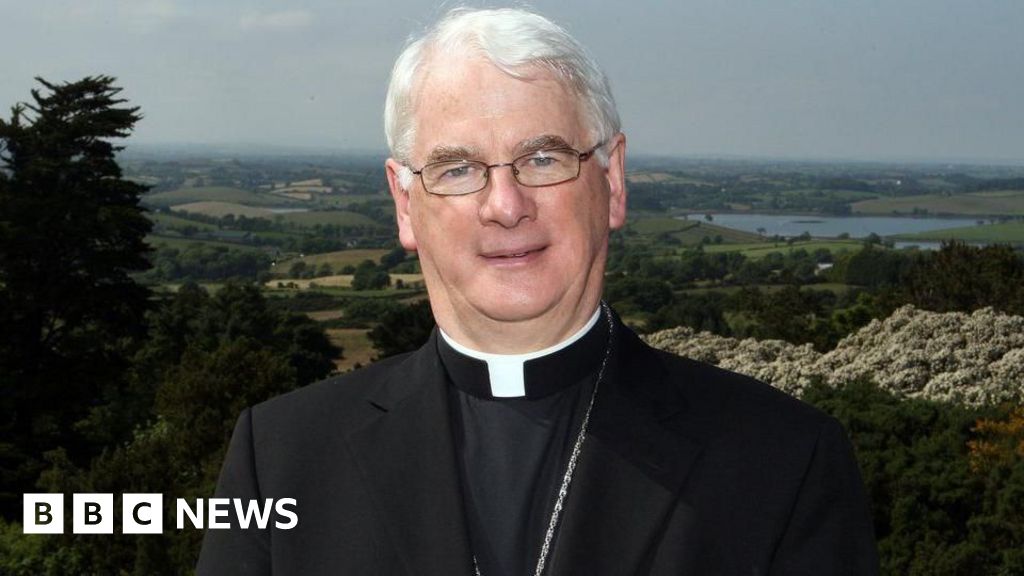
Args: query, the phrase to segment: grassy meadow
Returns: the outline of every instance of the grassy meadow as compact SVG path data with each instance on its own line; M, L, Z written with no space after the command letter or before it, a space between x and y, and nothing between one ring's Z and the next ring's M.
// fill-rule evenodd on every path
M289 266L295 262L303 262L308 266L319 266L326 263L330 265L333 269L339 270L347 266L357 266L365 260L370 260L374 262L379 262L380 258L390 251L386 249L350 249L346 250L317 254L307 255L279 263L280 266Z
M258 193L238 188L219 186L212 186L208 187L193 187L148 194L143 197L143 202L148 205L169 206L199 202L223 202L241 204L252 206L273 206L293 203L292 200L278 196Z
M219 218L229 215L237 217L244 216L248 218L272 218L274 213L266 209L232 202L212 201L199 201L173 205L170 209L175 212L183 212Z
M325 211L291 212L280 215L283 221L294 225L311 227L317 225L358 226L381 227L379 223L364 214L342 210L323 210Z
M902 241L935 241L956 240L974 243L1001 243L1024 244L1024 222L1007 222L1000 223L922 232L913 234L905 234L894 236L894 239Z
M186 248L191 245L200 244L215 247L221 247L238 250L258 251L262 251L262 248L255 246L240 243L216 240L187 238L180 236L171 236L159 234L151 234L146 237L146 242L151 246L155 247L164 246L181 250Z
M182 228L191 226L201 231L214 231L218 229L216 225L208 223L191 220L175 215L172 213L151 211L147 213L147 218L153 222L155 228L168 228L173 227Z
M833 253L858 250L864 244L859 240L843 240L821 239L822 240L795 241L791 244L784 242L777 243L764 241L752 243L720 244L712 244L704 246L704 251L708 253L733 252L740 252L749 259L758 260L772 253L779 253L786 254L798 249L813 252L822 248Z
M666 234L685 245L693 245L700 244L705 237L713 239L717 236L721 237L723 243L751 243L761 241L760 237L756 234L719 226L702 220L698 220L696 216L690 219L681 219L663 216L649 216L642 214L628 223L629 230L641 236L654 237Z
M343 351L342 357L335 360L335 365L338 371L344 372L352 369L357 365L365 366L371 363L377 354L368 335L369 330L361 328L329 328L325 330L332 344L341 347Z
M875 215L910 214L923 211L933 215L946 214L968 216L1015 216L1024 215L1024 190L1003 190L972 193L944 195L934 194L870 199L853 203L851 209L854 214Z

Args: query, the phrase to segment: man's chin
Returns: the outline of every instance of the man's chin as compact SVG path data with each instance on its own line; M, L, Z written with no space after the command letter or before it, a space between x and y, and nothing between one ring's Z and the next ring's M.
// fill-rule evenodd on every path
M493 321L514 323L535 320L551 312L554 307L554 301L534 292L524 291L522 289L506 290L495 289L490 291L480 299L475 307L481 314Z

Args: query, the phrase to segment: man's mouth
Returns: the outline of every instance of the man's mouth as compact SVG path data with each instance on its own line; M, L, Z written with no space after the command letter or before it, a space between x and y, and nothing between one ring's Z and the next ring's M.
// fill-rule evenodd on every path
M485 252L481 255L487 259L504 260L512 260L525 258L538 253L544 250L547 246L516 248L508 250L498 250Z

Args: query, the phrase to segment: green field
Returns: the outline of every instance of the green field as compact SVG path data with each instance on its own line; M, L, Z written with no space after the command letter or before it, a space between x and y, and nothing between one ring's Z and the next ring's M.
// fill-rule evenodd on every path
M711 186L715 184L706 180L694 178L689 176L667 172L651 171L638 171L634 172L628 172L626 176L627 182L646 183L661 183L684 184L689 184L701 186Z
M219 229L216 225L191 220L170 214L164 213L149 212L145 215L153 222L156 227L173 228L182 228L190 226L202 231L209 231Z
M219 218L230 214L250 218L260 218L277 220L303 227L321 225L382 227L382 225L364 214L349 211L337 210L276 213L264 208L231 202L213 201L204 201L174 205L171 209L175 211L185 212ZM185 221L179 218L179 222Z
M796 197L813 196L817 195L835 200L846 202L850 202L861 201L876 198L876 194L870 192L854 190L834 189L829 189L800 188L782 191L779 196L786 197ZM765 201L771 200L771 194L762 194L757 196Z
M652 216L629 221L630 228L636 232L643 235L656 235L669 232L677 232L682 231L700 224L699 222L683 220L662 216Z
M931 231L922 232L914 234L904 234L890 237L895 240L906 241L933 241L958 240L967 242L1024 244L1024 222L1001 223Z
M148 194L143 197L143 203L150 205L167 206L207 201L226 202L256 206L269 206L294 205L298 203L282 197L269 194L261 194L237 188L213 186L214 187L203 187L183 188L171 191Z
M777 284L758 284L760 285L742 286L714 286L690 288L676 291L677 294L705 294L714 292L728 294L733 294L738 292L745 288L755 288L767 293L771 293L780 291L788 287L787 285ZM838 295L850 291L853 287L847 284L833 283L822 283L818 284L810 284L801 286L800 289L807 291L826 291L834 293Z
M760 237L756 234L719 226L694 218L686 220L662 216L651 216L630 221L629 226L631 230L642 236L658 236L664 234L669 234L684 244L689 245L700 244L705 237L712 239L720 235L723 243L751 243L761 241Z
M693 245L700 244L705 237L712 239L720 235L724 244L746 243L752 243L761 241L760 236L755 233L751 233L731 228L720 226L702 221L697 221L695 226L688 228L683 231L672 234L684 243ZM683 221L683 222L693 224L694 220Z
M944 214L974 216L987 216L992 215L1007 216L1024 215L1024 190L1005 190L975 193L950 195L934 194L884 198L860 201L852 204L853 212L859 214L890 215L894 213L907 214L923 211L935 215Z
M704 251L709 253L728 252L738 251L748 258L755 260L762 258L771 253L780 253L785 254L800 249L811 252L821 249L825 249L831 252L854 251L859 250L862 246L862 242L858 240L812 240L808 241L796 241L791 245L784 242L776 243L762 241L755 243L733 244L712 244L704 246Z
M177 293L182 286L182 283L163 283L152 287L154 291L158 293L169 294ZM211 294L214 294L220 290L226 284L219 282L197 282L196 285L205 290Z
M285 270L294 263L300 261L305 262L307 266L317 266L326 263L336 270L339 270L348 265L357 266L364 260L370 260L376 263L379 262L380 258L390 251L386 249L353 249L347 250L311 255L285 261L278 263L278 266L284 266Z
M335 360L336 369L341 372L351 370L358 364L365 366L371 363L376 355L376 351L368 335L369 329L349 328L330 328L325 331L332 344L342 348L342 358Z
M379 298L399 301L423 294L423 289L399 289L390 288L367 290L355 290L346 287L317 285L315 292L332 296L350 298L363 298L370 299ZM265 294L272 297L285 297L302 293L301 289L286 287L278 288L276 279L264 285L263 289ZM280 280L286 283L287 280Z
M269 241L283 241L289 238L301 239L302 235L299 233L268 231L255 231L250 234L255 238L260 238Z
M218 218L230 215L237 217L244 216L248 218L271 218L275 215L268 210L261 208L237 203L217 201L201 201L175 205L170 209L177 212L184 212Z
M324 276L310 279L284 278L276 278L265 283L265 287L271 289L279 289L289 288L303 290L314 288L318 289L325 288L351 288L354 276L350 274L336 274L338 275ZM423 284L423 274L389 274L393 287L399 280L408 287L412 287L418 283Z
M280 215L284 222L295 224L301 226L329 225L346 226L361 226L378 227L382 226L364 214L340 210L332 210L330 211L293 212Z
M193 239L176 236L166 236L158 234L151 234L146 236L145 241L153 247L165 246L182 250L190 245L201 244L209 246L222 247L238 250L253 251L262 251L262 249L254 246L231 242L201 239Z
M379 201L383 206L392 207L391 196L384 192L372 194L337 194L326 196L321 196L317 199L320 205L343 208L354 203L361 203L371 201Z

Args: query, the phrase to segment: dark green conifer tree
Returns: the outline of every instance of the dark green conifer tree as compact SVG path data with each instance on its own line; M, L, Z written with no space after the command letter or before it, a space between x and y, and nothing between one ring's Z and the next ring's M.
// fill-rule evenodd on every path
M140 331L149 293L129 276L148 267L144 238L151 226L138 202L146 187L123 178L114 154L121 149L109 141L127 137L140 117L139 108L128 106L110 76L97 76L58 85L37 78L42 87L31 91L32 102L13 106L10 120L0 119L0 372L0 513L10 516L20 505L20 493L31 488L42 466L42 454L61 445L72 458L88 458L91 450L72 429L99 402L106 388L118 385L128 348Z

